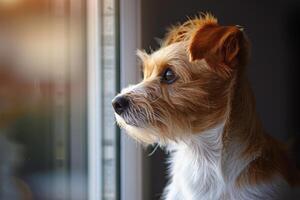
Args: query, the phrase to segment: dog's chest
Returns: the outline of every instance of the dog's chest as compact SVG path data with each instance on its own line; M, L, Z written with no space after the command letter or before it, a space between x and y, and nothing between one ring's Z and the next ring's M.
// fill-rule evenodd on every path
M252 193L251 189L247 190L243 190L236 188L234 180L230 180L226 177L236 177L240 172L233 170L229 172L233 174L224 174L223 168L221 166L221 159L219 156L219 152L213 150L210 155L196 154L194 152L184 151L179 151L174 153L171 162L171 167L170 171L172 179L170 185L166 189L166 200L213 200L248 199L252 198L245 198L244 195L248 196L253 194L247 194ZM260 188L255 188L252 192L261 192Z
M221 199L226 192L227 188L224 183L221 167L222 141L222 136L223 126L220 126L213 129L209 130L202 134L191 138L190 142L181 144L175 146L175 150L171 158L171 171L170 171L172 178L171 183L166 190L168 194L166 199L187 199L191 200L198 199Z
M224 158L222 154L222 143L219 136L214 135L205 135L205 138L201 137L197 138L196 143L192 143L188 145L177 146L176 150L174 151L170 161L171 164L170 169L171 181L165 190L165 200L214 200L218 199L222 200L239 199L247 200L258 199L274 199L275 191L279 192L279 188L287 187L280 179L272 179L271 183L267 183L254 186L248 186L244 188L237 188L235 181L238 176L251 160L241 160L237 158L236 154L232 153ZM238 146L233 147L238 150Z
M220 164L217 160L201 159L195 159L195 155L190 152L180 151L176 152L173 158L173 162L171 171L172 175L172 185L169 186L175 188L172 190L177 190L183 198L181 199L188 199L192 200L197 199L220 199L224 195L225 191L225 187L224 182L220 168ZM200 154L196 156L201 156Z

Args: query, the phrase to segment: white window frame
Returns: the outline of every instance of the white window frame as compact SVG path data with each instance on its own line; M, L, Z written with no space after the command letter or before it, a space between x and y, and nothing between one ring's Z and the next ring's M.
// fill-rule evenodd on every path
M138 82L140 78L140 74L137 66L136 51L141 45L141 25L140 21L141 17L140 10L141 12L140 0L120 0L120 61L121 67L120 71L121 83L121 89L127 86L130 84L134 84ZM142 147L130 138L121 130L121 149L120 147L121 155L121 200L143 200L143 170Z
M102 110L101 107L102 103L101 94L101 78L100 55L102 55L101 50L101 24L100 15L101 17L100 1L96 0L87 0L87 66L88 70L87 74L88 78L87 82L88 102L87 106L88 108L88 172L88 200L101 200L103 195L102 194L102 176L103 178L102 169L102 139L101 141L102 135L101 129L102 125L101 114Z
M88 43L87 47L88 57L88 141L88 200L101 200L102 196L102 164L101 140L102 136L101 129L101 91L100 92L101 84L100 56L101 54L101 29L100 10L101 3L96 0L87 0L87 31ZM136 49L140 47L140 0L120 0L119 14L120 18L120 67L121 89L130 84L138 83L139 79L139 75L136 56ZM121 134L120 161L121 174L120 172L121 187L120 194L121 200L142 200L143 198L142 153L142 147L130 138L122 130Z

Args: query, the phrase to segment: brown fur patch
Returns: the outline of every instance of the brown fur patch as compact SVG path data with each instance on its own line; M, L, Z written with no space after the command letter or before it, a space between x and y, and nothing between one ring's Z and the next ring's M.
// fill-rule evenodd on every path
M216 71L228 76L232 70L232 68L237 66L239 63L238 56L241 46L244 41L243 34L237 27L233 26L221 26L215 24L211 25L207 25L203 26L193 34L191 39L189 48L190 58L191 61L205 59L209 66L213 68Z
M262 135L265 136L260 139L264 140L260 142L259 148L254 151L259 152L259 156L249 164L245 170L240 174L236 181L236 186L241 187L247 185L252 185L252 186L270 182L277 178L283 178L288 183L292 186L299 185L299 174L294 164L291 159L287 153L287 150L283 144L268 135ZM248 155L243 156L248 156L254 153L254 152L248 152Z
M217 24L217 20L213 15L206 13L208 14L203 14L199 16L192 19L190 19L182 24L180 24L176 26L171 27L165 37L162 44L163 47L178 42L186 41L190 39L192 33L201 27L208 25L215 25Z

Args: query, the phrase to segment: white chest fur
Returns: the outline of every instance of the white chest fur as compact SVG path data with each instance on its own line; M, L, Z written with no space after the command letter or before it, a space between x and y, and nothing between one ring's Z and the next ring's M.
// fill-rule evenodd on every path
M170 183L166 188L164 192L164 200L208 200L231 199L273 199L275 190L286 185L282 180L277 178L269 184L265 184L243 188L236 188L234 183L236 178L240 173L254 158L252 158L245 160L239 160L237 155L241 150L240 145L235 146L235 152L231 152L229 156L227 155L226 161L222 160L222 148L223 150L222 137L223 129L224 125L220 125L198 135L194 135L182 142L170 145L169 148L172 152L172 156L170 160L170 173L171 179Z
M193 136L185 141L171 146L172 152L170 175L172 177L170 185L167 187L165 192L167 200L184 199L190 200L213 199L220 199L224 189L224 182L221 170L222 137L223 125L217 127L204 132L198 135Z

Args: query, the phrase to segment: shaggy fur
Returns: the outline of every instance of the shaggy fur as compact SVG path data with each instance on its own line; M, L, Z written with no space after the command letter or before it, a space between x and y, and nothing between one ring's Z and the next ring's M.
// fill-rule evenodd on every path
M248 60L249 44L244 32L239 26L221 26L213 16L208 14L188 21L169 30L162 44L161 48L150 55L142 51L138 51L138 55L142 62L144 78L141 83L124 89L118 97L122 96L128 98L130 103L128 110L120 115L116 114L117 123L129 133L132 137L145 144L152 144L157 143L167 148L172 154L170 161L170 182L165 190L163 198L168 200L251 199L280 199L280 194L288 190L298 182L297 172L287 155L285 148L279 142L267 135L263 128L255 110L255 101L244 69ZM167 69L171 69L176 75L176 81L170 84L163 82L162 77Z

